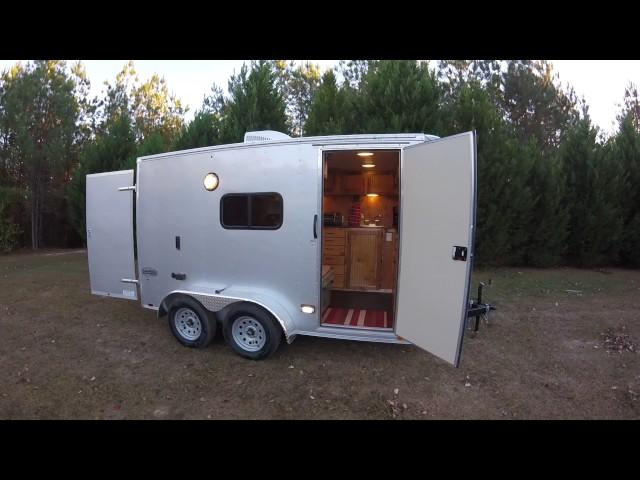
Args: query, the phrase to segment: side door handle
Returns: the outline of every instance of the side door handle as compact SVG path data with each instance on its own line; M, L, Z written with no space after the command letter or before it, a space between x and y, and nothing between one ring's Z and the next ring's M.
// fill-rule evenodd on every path
M314 220L313 229L314 239L317 239L317 228L318 214L314 215Z

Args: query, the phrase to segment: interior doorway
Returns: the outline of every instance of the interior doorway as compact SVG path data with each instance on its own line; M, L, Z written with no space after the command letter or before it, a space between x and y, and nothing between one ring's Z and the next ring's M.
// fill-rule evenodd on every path
M340 150L324 152L323 161L322 284L321 324L326 326L393 330L397 279L398 251L398 222L400 182L400 150Z

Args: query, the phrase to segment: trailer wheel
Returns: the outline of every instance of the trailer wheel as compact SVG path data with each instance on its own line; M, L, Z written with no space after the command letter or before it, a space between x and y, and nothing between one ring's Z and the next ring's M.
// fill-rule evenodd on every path
M223 326L223 332L226 341L236 353L243 357L254 360L258 360L266 358L273 354L278 348L281 342L283 334L281 327L271 315L258 306L246 304L228 316Z
M193 348L203 348L210 344L215 336L217 324L214 318L196 301L190 298L185 297L172 303L169 312L168 319L170 328L174 336L182 345Z

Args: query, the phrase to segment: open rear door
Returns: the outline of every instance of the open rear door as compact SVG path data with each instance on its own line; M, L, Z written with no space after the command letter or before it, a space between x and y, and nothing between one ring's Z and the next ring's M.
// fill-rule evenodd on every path
M92 293L98 295L137 300L136 276L135 271L133 233L133 170L86 175L86 217L88 257L91 289Z
M401 184L400 251L396 334L452 364L458 366L466 318L472 264L473 234L475 219L476 187L476 148L474 131L404 148L402 153Z

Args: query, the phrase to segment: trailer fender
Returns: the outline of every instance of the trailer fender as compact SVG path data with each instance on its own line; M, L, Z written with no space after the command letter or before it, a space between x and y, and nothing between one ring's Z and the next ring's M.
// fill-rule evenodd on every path
M173 292L166 296L162 301L157 311L157 316L159 320L162 317L166 316L171 307L171 303L176 299L184 296L189 294Z
M167 315L171 308L173 302L186 297L195 300L202 305L203 308L217 316L217 310L210 308L205 299L202 295L189 292L179 291L174 291L167 295L162 301L159 306L157 310L157 318L159 319Z

